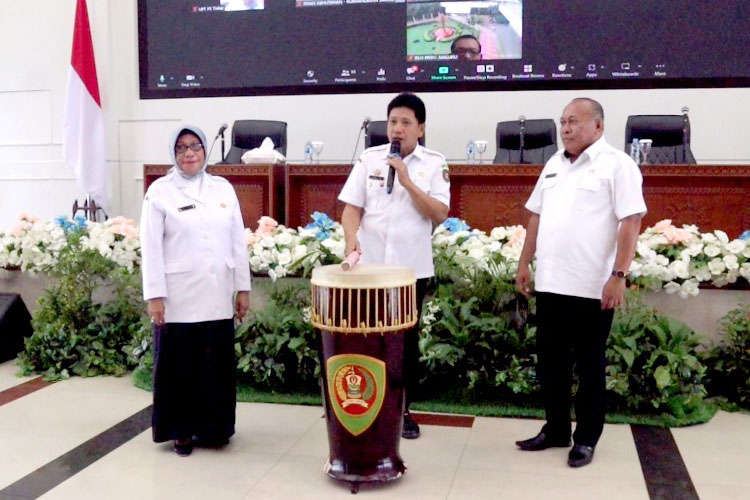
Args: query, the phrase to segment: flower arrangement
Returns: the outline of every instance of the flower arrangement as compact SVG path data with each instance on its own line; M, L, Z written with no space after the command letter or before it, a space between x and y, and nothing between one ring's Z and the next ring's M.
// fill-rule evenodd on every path
M254 232L249 229L245 230L250 265L253 272L267 274L273 281L291 274L308 274L311 269L321 265L337 263L342 261L345 243L342 227L325 214L316 211L312 216L313 221L303 228L293 229L280 225L269 217L262 217L259 221L259 226Z
M680 228L675 227L669 219L665 219L644 231L639 237L635 257L630 267L630 277L633 283L644 288L656 290L663 289L668 293L679 293L682 298L698 294L698 284L708 282L717 287L722 287L735 282L741 277L750 282L750 232L746 231L741 238L730 241L725 232L718 230L708 233L700 233L696 225L684 225Z
M746 231L737 239L730 241L725 232L718 230L702 234L695 225L674 226L668 218L647 229L639 236L636 253L630 267L629 278L634 285L647 289L678 293L682 298L698 294L700 283L708 283L719 288L743 279L750 282L750 230ZM9 232L0 232L0 268L17 269L32 273L50 268L66 243L65 232L75 226L83 230L82 247L96 249L104 257L131 271L140 266L140 244L135 221L119 217L100 223L62 217L48 223L27 214L21 214ZM323 213L316 212L311 215L312 223L296 229L288 228L269 217L262 216L255 231L244 230L251 269L255 274L266 274L274 280L290 275L307 275L314 267L342 262L345 244L342 226ZM476 268L508 280L514 279L526 232L522 226L500 226L487 233L469 227L466 222L456 218L450 218L436 228L432 236L433 254L438 272L461 268Z
M437 271L471 267L476 267L496 277L502 277L509 280L514 280L526 231L522 226L495 227L488 236L485 232L475 229L471 230L465 222L455 218L449 218L436 228L432 236L433 254Z
M81 248L95 250L104 257L131 272L140 266L140 245L137 226L134 221L123 217L117 217L102 223L88 221L81 216L71 219L63 216L57 217L54 221L42 222L38 218L24 213L20 215L11 230L7 233L0 232L0 268L16 268L32 274L41 271L48 271L56 265L61 250L70 244L68 235L73 232L79 233Z

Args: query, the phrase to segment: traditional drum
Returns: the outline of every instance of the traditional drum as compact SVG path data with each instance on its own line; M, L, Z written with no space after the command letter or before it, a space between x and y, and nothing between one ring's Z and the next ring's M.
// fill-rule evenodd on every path
M336 479L349 482L354 494L362 482L390 481L401 476L406 467L398 453L404 407L404 380L403 375L404 333L416 323L415 277L411 269L395 266L359 264L346 271L337 266L323 266L313 270L311 320L313 325L320 333L321 370L323 375L323 393L329 440L329 459L325 468L327 474Z

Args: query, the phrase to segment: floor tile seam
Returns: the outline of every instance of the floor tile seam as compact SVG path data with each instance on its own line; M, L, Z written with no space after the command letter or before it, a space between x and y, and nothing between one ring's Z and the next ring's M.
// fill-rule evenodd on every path
M459 471L462 467L462 463L466 452L468 447L469 442L473 432L475 432L475 428L472 421L472 425L466 435L459 459L456 464L451 481L445 496L445 500L449 499L451 494Z
M279 463L287 457L292 456L291 452L312 430L318 422L317 418L316 420L312 422L305 432L301 433L300 437L291 444L286 451L278 455L275 461L271 464L268 467L249 488L241 497L243 499L247 497L267 476Z

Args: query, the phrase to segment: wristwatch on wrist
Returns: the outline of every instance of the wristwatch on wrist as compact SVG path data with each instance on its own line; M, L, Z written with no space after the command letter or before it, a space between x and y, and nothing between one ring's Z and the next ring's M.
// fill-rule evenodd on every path
M611 274L611 276L622 279L626 279L626 272L617 270L613 270Z

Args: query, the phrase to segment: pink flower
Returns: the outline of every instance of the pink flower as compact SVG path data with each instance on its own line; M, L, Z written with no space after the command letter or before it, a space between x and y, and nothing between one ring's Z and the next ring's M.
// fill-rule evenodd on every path
M20 221L26 221L32 223L38 222L40 219L37 217L23 212L19 214L18 219Z
M522 226L516 226L511 235L509 239L508 246L515 247L521 245L525 239L526 233L526 229Z
M12 235L17 237L22 235L23 232L31 226L24 220L17 220L14 224L10 230L10 232Z
M245 235L246 245L249 246L253 245L257 239L255 233L248 229L245 230Z
M667 243L671 245L675 245L683 243L692 239L693 235L687 230L682 228L678 228L672 225L672 219L664 219L655 224L653 228L656 232L663 234L667 240Z
M267 216L262 216L258 221L258 227L256 230L255 234L259 236L271 234L275 230L279 223L272 218Z
M669 228L672 227L672 220L670 219L665 219L656 223L653 228L656 232L663 233Z
M120 235L129 238L133 238L139 235L137 228L133 225L125 223L121 223L119 224L111 225L110 230L113 234Z
M122 216L118 216L114 218L113 218L108 221L111 225L127 225L134 226L136 225L134 220L126 218L127 217Z
M678 244L683 243L690 240L693 236L690 232L684 229L672 226L668 228L662 233L667 239L668 243L674 245Z

